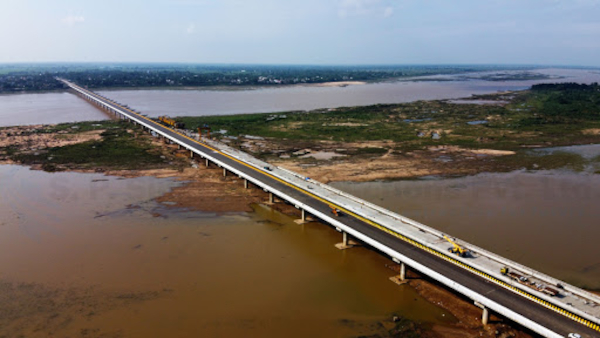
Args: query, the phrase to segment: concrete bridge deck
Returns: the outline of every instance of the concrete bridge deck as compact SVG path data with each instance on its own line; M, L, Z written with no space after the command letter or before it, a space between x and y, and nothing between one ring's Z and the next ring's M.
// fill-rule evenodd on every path
M281 168L274 167L247 154L209 140L198 141L180 131L168 128L126 107L65 80L60 80L85 98L105 108L123 118L130 120L184 148L208 161L215 163L224 169L293 204L303 212L315 216L350 235L388 255L396 261L407 265L471 299L484 309L493 311L522 325L543 336L552 337L565 337L571 332L579 333L583 337L600 337L600 297L545 275L465 242L456 241L472 251L471 257L463 258L448 253L449 244L442 237L441 232L320 183ZM504 265L539 283L550 286L559 291L561 295L553 297L513 280L499 272ZM342 211L343 216L337 217L330 212L332 206Z

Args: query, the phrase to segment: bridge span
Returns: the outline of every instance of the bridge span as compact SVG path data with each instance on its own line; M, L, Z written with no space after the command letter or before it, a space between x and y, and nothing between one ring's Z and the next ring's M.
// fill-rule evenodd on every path
M469 257L459 257L448 252L449 243L443 238L444 234L432 228L285 169L272 166L249 155L220 143L206 139L198 140L185 131L169 128L127 107L79 86L65 79L58 79L85 99L105 109L118 117L139 125L158 136L190 151L190 157L200 157L206 164L213 163L223 168L223 175L233 174L243 178L246 186L251 183L269 193L271 200L276 197L291 203L301 210L303 222L309 214L331 225L343 234L341 248L349 247L347 240L349 235L387 255L401 266L400 280L404 278L405 264L470 299L482 309L482 322L486 325L490 311L509 319L545 337L566 337L571 333L576 333L583 337L600 337L600 297L463 241L455 240L458 244L471 250ZM504 266L517 274L518 278L499 272ZM336 216L331 212L332 208L339 210L343 216Z

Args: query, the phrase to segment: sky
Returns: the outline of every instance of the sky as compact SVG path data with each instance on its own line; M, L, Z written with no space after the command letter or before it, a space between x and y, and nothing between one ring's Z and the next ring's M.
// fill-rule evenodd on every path
M600 66L600 0L143 0L0 0L0 63L13 62L145 62L279 64L518 64Z

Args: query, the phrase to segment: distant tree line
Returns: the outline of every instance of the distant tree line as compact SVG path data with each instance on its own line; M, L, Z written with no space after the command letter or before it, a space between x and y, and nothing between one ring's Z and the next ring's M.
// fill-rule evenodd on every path
M237 86L260 85L281 85L346 81L378 81L395 78L443 74L449 74L500 69L493 66L276 66L246 65L209 65L125 64L110 65L100 64L78 64L71 66L64 64L51 65L0 66L0 92L37 91L63 89L63 85L53 79L57 76L67 78L83 86L91 88L130 87Z
M532 86L531 90L534 91L596 91L600 90L600 87L598 83L585 84L575 83L552 83L536 84Z
M534 110L535 115L523 121L526 125L553 124L575 124L584 121L596 121L600 120L600 87L598 83L587 84L569 83L552 83L550 84L541 84L533 85L531 91L532 93L540 103Z

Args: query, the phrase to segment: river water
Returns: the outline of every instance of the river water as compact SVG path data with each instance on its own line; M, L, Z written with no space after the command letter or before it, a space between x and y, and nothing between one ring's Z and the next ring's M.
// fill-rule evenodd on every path
M600 82L600 72L590 70L559 69L545 69L534 71L554 77L554 79L521 81L490 81L479 79L464 80L462 75L458 75L416 78L412 81L399 81L337 87L307 86L267 87L228 89L203 88L190 90L159 90L155 89L107 90L98 91L103 95L127 105L152 117L163 115L178 116L226 115L231 114L285 111L367 105L382 103L399 103L420 100L447 99L468 97L474 94L483 94L506 90L518 90L525 89L536 83L564 81L585 83ZM28 94L0 95L0 126L47 123L52 123L107 119L106 115L91 105L69 93L49 93L45 94ZM473 73L472 77L489 74L487 73Z
M0 336L55 337L82 336L84 331L93 336L146 337L175 337L258 336L262 337L355 336L374 333L373 325L395 313L413 320L430 323L450 323L455 321L451 315L419 297L410 286L397 286L387 279L395 273L385 267L390 260L365 248L341 251L333 246L342 239L338 231L319 223L298 225L289 217L264 206L255 206L255 212L221 215L167 209L151 200L179 184L169 179L144 178L122 179L95 174L51 173L29 170L25 167L2 165L0 169L0 299Z
M560 279L581 287L600 289L600 245L598 245L600 212L600 174L578 173L558 170L532 173L520 171L504 174L483 174L462 178L360 183L340 182L331 184L337 188L479 246Z

